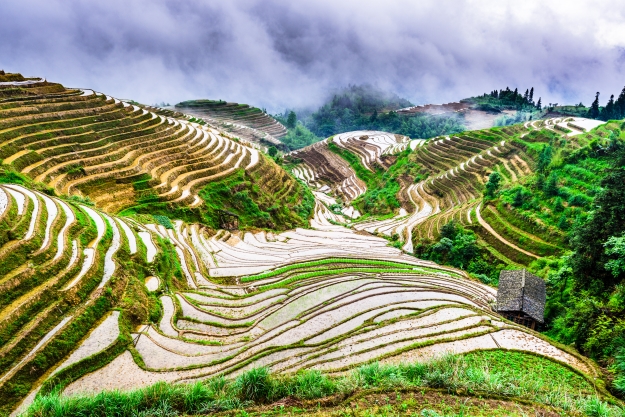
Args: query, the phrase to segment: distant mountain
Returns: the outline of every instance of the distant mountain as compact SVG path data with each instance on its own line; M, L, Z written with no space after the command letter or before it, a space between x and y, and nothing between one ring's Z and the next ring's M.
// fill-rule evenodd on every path
M334 94L329 100L310 116L304 119L303 124L319 137L326 137L339 133L357 130L378 130L401 134L412 137L427 138L443 134L461 132L463 128L460 119L453 117L431 117L421 114L399 114L398 110L413 106L412 103L396 94L384 91L370 85L350 86Z

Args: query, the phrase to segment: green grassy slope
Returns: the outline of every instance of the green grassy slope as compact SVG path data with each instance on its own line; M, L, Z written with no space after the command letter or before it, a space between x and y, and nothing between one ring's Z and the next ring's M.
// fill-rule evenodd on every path
M158 384L154 386L126 393L105 392L93 397L59 397L55 394L39 398L29 409L25 416L43 416L52 413L59 417L83 415L102 416L129 416L141 413L156 415L200 414L231 411L235 415L307 415L328 416L341 415L370 416L407 415L438 416L508 416L535 413L618 416L624 411L612 400L604 401L598 397L591 381L560 364L538 357L511 351L482 351L460 356L446 356L441 359L411 364L387 365L376 363L362 366L340 377L329 377L317 371L308 371L286 376L271 375L265 368L255 368L244 373L235 380L228 380L220 377L190 385Z

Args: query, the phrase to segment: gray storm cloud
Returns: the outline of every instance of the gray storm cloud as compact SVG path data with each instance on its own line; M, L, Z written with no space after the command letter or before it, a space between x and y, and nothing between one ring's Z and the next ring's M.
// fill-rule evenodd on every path
M602 102L625 86L625 6L617 0L599 2L581 1L405 1L299 0L290 2L270 0L108 0L102 3L90 0L5 0L0 3L0 68L29 75L40 75L69 86L93 88L121 98L128 98L147 103L202 98L211 98L250 103L272 110L317 105L331 89L351 84L370 83L395 92L416 103L447 102L507 86L525 89L533 85L544 102L583 102L587 105L597 90L602 92Z

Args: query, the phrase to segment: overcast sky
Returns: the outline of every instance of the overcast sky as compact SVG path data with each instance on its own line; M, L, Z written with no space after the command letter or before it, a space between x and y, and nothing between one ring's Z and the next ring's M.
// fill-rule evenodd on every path
M164 101L173 103L192 98L223 99L253 104L273 110L319 104L331 89L351 84L370 83L395 92L417 104L448 102L500 88L533 87L544 102L590 103L595 92L602 91L602 104L611 93L618 94L625 84L625 5L622 0L583 1L425 0L291 0L0 0L0 68L30 76L42 76L69 86L92 88L117 97L132 99L149 104Z

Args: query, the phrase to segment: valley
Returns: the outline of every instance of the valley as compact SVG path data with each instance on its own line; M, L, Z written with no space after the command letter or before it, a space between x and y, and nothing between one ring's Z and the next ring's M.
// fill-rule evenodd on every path
M613 262L614 278L578 286L571 271L582 270L568 261L586 246L581 230L603 206L608 227L596 240L598 245L622 232L622 211L604 202L619 201L618 175L622 175L623 120L562 115L473 130L439 122L445 132L426 138L375 130L340 132L293 151L280 142L292 129L258 108L223 101L192 100L167 109L121 100L95 91L9 74L0 86L0 415L47 415L58 406L79 414L93 405L93 415L108 415L118 400L155 416L161 400L170 402L170 415L243 411L258 416L272 405L301 408L314 415L334 415L358 405L379 411L383 394L393 397L386 405L400 416L404 402L420 403L422 415L446 414L445 401L459 414L459 397L475 416L484 401L504 415L544 412L548 415L622 415L623 409L617 343L622 331L620 264ZM502 315L497 309L499 273L525 268L547 282L546 320L542 329L531 329ZM591 328L582 336L570 334L571 306L585 297L607 305L584 315ZM603 265L620 257L620 241L613 241L613 257L596 259ZM432 107L402 111L424 113L437 110Z

